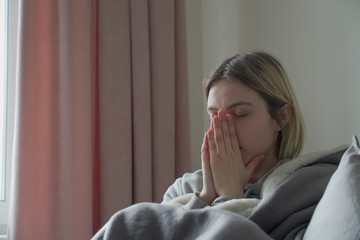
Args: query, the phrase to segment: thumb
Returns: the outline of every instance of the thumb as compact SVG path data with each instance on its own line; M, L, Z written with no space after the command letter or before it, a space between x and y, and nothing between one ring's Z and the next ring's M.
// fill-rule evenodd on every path
M256 155L253 159L252 158L249 162L245 167L247 173L249 177L252 175L255 169L260 162L260 161L264 159L264 155L263 154L260 154Z
M208 140L207 133L205 133L204 136L203 142L201 150L201 156L203 168L206 168L203 170L209 171L210 169L210 164L209 153Z

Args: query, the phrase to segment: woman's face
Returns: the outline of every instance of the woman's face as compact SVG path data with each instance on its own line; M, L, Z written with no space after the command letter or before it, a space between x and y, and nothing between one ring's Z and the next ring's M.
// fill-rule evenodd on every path
M249 182L256 182L273 166L277 163L276 144L278 134L281 129L278 123L270 115L267 109L267 105L265 101L258 93L239 81L220 80L212 86L209 93L207 105L208 113L210 117L214 114L217 114L219 110L223 110L227 114L232 114L238 139L244 164L245 165L254 157L259 154L263 154L265 157L258 165Z

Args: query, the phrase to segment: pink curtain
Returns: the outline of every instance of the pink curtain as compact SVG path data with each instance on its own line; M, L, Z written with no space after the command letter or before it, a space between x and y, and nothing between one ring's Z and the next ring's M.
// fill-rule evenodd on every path
M17 69L17 94L14 165L8 239L89 239L116 211L135 203L145 201L159 202L165 190L175 179L190 169L190 152L184 0L92 0L22 0L20 6L20 20L19 59Z

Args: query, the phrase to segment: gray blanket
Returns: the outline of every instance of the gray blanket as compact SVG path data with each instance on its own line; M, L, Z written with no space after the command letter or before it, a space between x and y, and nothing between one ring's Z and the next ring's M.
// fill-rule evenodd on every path
M104 227L104 228L95 235L93 239L109 239L113 240L118 239L147 239L151 240L172 239L201 239L205 240L216 239L246 239L251 240L255 239L264 240L272 239L254 223L239 215L229 211L213 209L209 210L188 210L173 206L150 203L139 203L116 213Z
M245 217L235 211L223 210L211 207L199 210L191 210L185 209L177 204L165 204L145 203L137 204L116 213L102 229L92 239L208 239L341 239L360 239L359 221L360 211L359 205L360 193L357 183L360 179L360 151L356 138L344 155L345 148L327 153L313 155L311 160L307 157L289 163L279 170L272 173L264 184L261 198L256 205L252 207L249 216ZM315 211L319 202L326 206L330 200L333 204L341 204L341 208L326 209L330 214L328 218L336 217L344 206L348 209L340 223L335 220L332 221L333 226L326 225L326 220L320 218L323 212ZM338 203L333 194L348 195L341 198L347 201L344 203ZM309 225L317 226L310 233L306 233ZM232 202L233 206L241 206L241 200ZM330 233L329 228L337 229ZM341 159L342 164L337 168ZM340 181L341 188L337 187ZM330 192L324 195L324 191ZM184 197L178 195L179 199Z

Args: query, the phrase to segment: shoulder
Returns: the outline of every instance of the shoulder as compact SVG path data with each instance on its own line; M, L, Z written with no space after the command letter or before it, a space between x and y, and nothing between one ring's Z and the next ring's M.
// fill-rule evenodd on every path
M285 182L290 181L294 179L303 178L313 176L312 180L315 180L322 176L328 180L336 169L344 153L348 146L343 145L329 150L310 153L291 160L284 160L265 180L261 192L261 198L270 195L273 190Z

